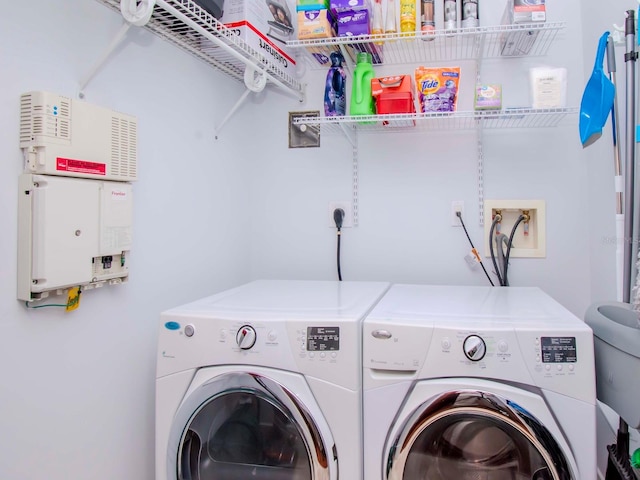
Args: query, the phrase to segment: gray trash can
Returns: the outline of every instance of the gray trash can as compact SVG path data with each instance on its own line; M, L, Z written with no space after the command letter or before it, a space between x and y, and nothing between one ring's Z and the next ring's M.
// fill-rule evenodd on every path
M585 315L585 322L593 329L596 370L597 398L602 402L610 407L631 427L636 429L640 428L640 329L638 312L632 311L630 304L618 302L599 302L590 306Z

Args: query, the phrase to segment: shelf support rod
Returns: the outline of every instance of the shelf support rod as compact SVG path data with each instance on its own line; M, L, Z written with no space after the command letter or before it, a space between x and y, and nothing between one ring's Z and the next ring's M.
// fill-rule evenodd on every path
M358 145L357 144L357 130L354 128L344 123L338 123L343 132L347 140L353 148L357 149Z
M216 133L215 138L218 139L217 135L224 125L238 109L248 96L252 92L258 93L262 91L266 85L267 79L264 71L258 71L248 65L244 73L244 82L247 89L235 104L216 129Z
M122 26L106 49L81 80L79 86L80 98L84 97L83 91L99 70L107 59L112 53L122 42L131 26L131 23L125 22Z
M483 129L482 120L476 120L477 124L476 132L477 136L477 181L478 195L479 217L479 226L483 228L485 219L484 218L484 164L483 141Z
M154 0L121 0L120 5L120 11L125 22L122 26L106 49L83 78L81 79L79 89L79 97L84 98L83 91L107 59L122 42L131 26L142 26L146 25L152 16L156 1Z
M354 142L352 145L353 156L352 161L352 208L353 226L357 227L359 223L359 174L358 159L357 132L354 131Z
M217 36L204 29L188 17L176 9L164 0L155 0L158 5L204 36L209 40L242 62L247 66L265 75L270 82L287 92L291 92L292 88L287 85L268 71L265 67L253 60L244 56L231 47ZM297 91L300 101L304 100L304 96L302 91Z
M218 139L218 134L222 128L238 109L241 105L246 99L251 92L251 90L247 89L245 91L232 108L229 112L215 129L216 134L215 135L215 139Z

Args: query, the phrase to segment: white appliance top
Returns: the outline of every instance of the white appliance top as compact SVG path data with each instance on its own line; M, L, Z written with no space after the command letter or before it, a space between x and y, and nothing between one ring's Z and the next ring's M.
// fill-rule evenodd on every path
M389 287L389 283L383 282L332 281L284 280L259 280L168 310L164 314L193 317L203 317L233 319L249 318L255 321L321 320L360 321Z
M464 286L407 285L394 284L365 320L374 321L397 322L405 325L444 326L462 326L468 329L482 327L514 328L520 325L533 329L538 328L542 330L548 327L589 330L585 323L540 289L536 287L498 287Z

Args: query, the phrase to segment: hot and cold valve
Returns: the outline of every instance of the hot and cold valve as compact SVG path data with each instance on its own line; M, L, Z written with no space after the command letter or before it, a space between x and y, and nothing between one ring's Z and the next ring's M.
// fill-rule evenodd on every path
M238 346L243 350L248 350L252 348L256 343L257 335L255 329L249 325L243 325L238 331L236 335L236 341Z

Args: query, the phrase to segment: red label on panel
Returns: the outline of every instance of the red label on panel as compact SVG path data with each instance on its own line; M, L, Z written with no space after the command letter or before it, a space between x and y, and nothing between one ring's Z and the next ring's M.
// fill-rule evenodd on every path
M56 160L56 170L62 171L98 175L106 175L106 166L105 164L86 161L63 158L58 157Z

